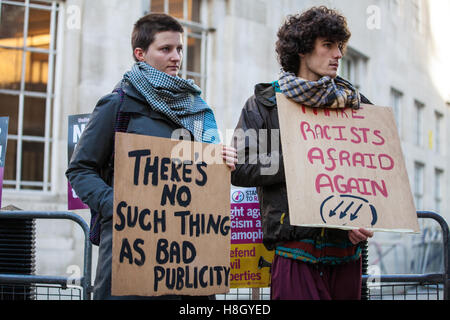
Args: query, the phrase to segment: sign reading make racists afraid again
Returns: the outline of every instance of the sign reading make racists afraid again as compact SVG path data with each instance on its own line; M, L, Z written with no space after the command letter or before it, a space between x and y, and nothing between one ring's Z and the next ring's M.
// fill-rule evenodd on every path
M230 264L230 169L223 163L220 145L180 141L132 134L116 133L114 195L112 277L112 295L158 296L165 295L208 295L229 292Z
M301 226L311 226L350 229L362 227L375 231L412 232L419 232L418 221L393 113L391 108L368 105L362 105L360 110L342 109L316 109L304 107L286 98L283 94L277 93L277 99L281 138L286 176L286 180L291 224Z

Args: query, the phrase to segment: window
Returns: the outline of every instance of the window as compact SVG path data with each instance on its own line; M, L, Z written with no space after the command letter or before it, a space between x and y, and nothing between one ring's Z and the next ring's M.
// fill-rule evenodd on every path
M347 80L353 84L357 89L361 89L363 82L365 79L367 63L368 58L355 50L349 47L348 47L344 57L342 58L339 66L338 73L341 77Z
M395 118L396 124L397 125L399 134L401 133L401 109L403 94L399 91L395 89L391 88L391 94L390 98L391 100L391 105L393 109Z
M355 73L356 61L355 61L349 57L345 56L346 57L343 57L340 64L340 68L339 72L340 76L344 78L351 82L354 81L355 75Z
M416 31L420 33L424 32L423 31L423 7L422 0L413 0L412 2L413 16L413 23Z
M423 130L424 132L423 125L423 116L424 104L417 101L415 101L415 117L414 121L415 125L414 130L414 135L415 141L414 141L417 146L422 147L423 145Z
M51 124L55 51L55 44L57 21L58 1L10 1L0 0L0 116L9 116L8 144L6 157L4 183L5 188L13 188L17 190L31 190L48 191L50 187L50 159L52 123Z
M204 13L206 3L201 0L150 0L150 12L163 12L169 14L177 19L184 26L184 52L183 63L180 76L187 79L193 79L197 85L201 87L204 93L206 86L206 46L208 31L208 27L204 25L202 17Z
M435 186L434 191L435 197L435 210L438 214L442 212L442 194L443 194L442 190L443 170L437 169L435 169Z
M424 167L423 163L415 162L414 169L414 197L416 208L418 211L423 210L423 206L424 186Z
M435 114L435 137L434 135L435 149L436 153L441 154L442 154L442 147L443 143L442 138L443 138L442 134L442 130L443 116L441 113L437 112Z

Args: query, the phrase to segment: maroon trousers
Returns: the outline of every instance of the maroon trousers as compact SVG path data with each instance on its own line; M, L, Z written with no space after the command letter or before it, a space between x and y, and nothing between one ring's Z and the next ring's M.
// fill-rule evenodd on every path
M290 259L275 255L272 266L271 300L361 300L362 270L361 259L345 264L333 266L331 265L315 265L292 259Z

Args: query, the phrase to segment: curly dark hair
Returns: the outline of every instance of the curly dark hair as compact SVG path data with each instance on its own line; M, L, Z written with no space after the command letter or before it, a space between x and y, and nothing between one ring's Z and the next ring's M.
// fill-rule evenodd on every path
M342 50L344 50L346 44L351 36L347 23L346 18L335 10L320 5L320 7L313 7L301 14L293 15L288 16L286 21L280 28L277 34L276 51L278 55L278 60L284 71L297 74L300 66L300 59L299 54L306 54L314 51L315 40L321 36L329 40L342 43Z

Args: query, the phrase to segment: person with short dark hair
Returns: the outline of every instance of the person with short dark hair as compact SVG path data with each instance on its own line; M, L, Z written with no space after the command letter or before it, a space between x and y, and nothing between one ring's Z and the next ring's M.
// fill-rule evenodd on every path
M94 299L140 299L143 297L115 297L111 295L113 191L114 178L113 165L114 137L117 127L125 126L125 132L144 135L171 138L176 131L185 132L181 136L191 140L207 143L220 143L216 121L213 111L200 96L202 90L191 80L186 80L178 77L183 55L183 28L177 20L167 14L148 14L137 21L133 29L132 38L133 56L136 62L130 71L126 72L113 92L101 98L97 104L72 156L66 175L71 185L81 200L89 206L92 211L98 213L98 221L94 220L94 226L100 226L100 233L92 235L99 243L99 254L94 289ZM222 153L225 162L233 171L236 160L235 150L230 147L223 146ZM186 299L190 297L174 296L162 296L160 299ZM198 298L214 298L213 297L195 297Z
M337 75L338 68L350 35L345 17L334 10L323 6L312 8L300 14L289 16L278 32L276 50L282 69L278 81L256 85L254 95L248 99L243 109L235 131L234 144L238 152L238 164L232 174L232 185L246 187L257 187L260 204L263 229L263 242L267 249L276 251L271 270L271 300L360 299L362 278L361 265L361 243L373 236L373 232L365 229L346 231L337 229L302 227L290 225L289 211L301 212L302 208L288 208L285 174L281 144L275 146L271 138L267 138L268 146L261 148L266 143L261 137L277 134L279 140L279 126L276 96L276 92L282 93L288 98L304 106L314 108L349 108L358 109L361 103L370 103L351 83ZM267 135L257 135L256 147L243 133L262 129L267 130ZM260 154L258 150L268 150L268 156ZM267 171L268 166L279 168L272 172Z
M134 51L139 48L148 48L154 41L157 34L161 32L166 32L168 31L183 34L184 30L181 24L177 20L170 16L165 14L159 13L155 13L146 15L139 19L135 24L132 33L131 38L131 42L133 53L132 52L133 59L137 62L141 61L139 60Z

